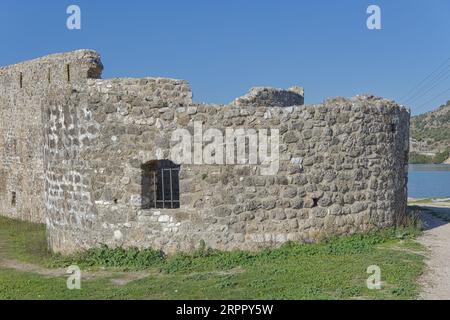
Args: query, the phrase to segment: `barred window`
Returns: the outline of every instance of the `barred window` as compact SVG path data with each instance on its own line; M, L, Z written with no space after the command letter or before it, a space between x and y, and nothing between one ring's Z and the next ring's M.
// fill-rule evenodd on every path
M143 208L156 208L171 209L180 208L179 177L180 166L169 160L155 160L147 163L142 166L142 199L146 199L143 203Z

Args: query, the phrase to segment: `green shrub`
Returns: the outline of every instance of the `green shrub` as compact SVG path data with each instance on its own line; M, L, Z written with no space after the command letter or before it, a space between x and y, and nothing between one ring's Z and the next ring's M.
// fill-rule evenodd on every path
M74 264L82 266L93 267L107 267L133 269L146 269L160 265L164 259L164 254L160 251L149 249L144 249L140 250L136 248L110 248L103 244L101 247L90 249L82 253L77 254L73 256L64 257L60 255L56 255L53 260L52 266L66 266Z
M444 151L435 155L433 159L433 163L442 163L446 161L450 157L450 153L449 150L445 150L447 151Z
M418 152L411 152L409 156L409 163L412 164L429 164L433 163L433 157L417 153Z
M192 254L181 253L171 256L166 256L160 251L149 249L140 250L135 248L109 248L105 246L94 248L72 257L59 257L59 260L55 258L56 264L65 266L73 264L91 267L107 267L127 269L147 269L156 267L162 272L170 274L175 273L202 272L216 270L228 270L240 267L245 267L294 257L325 256L336 256L353 255L372 252L376 249L376 245L389 241L401 239L408 239L417 235L419 226L410 223L407 227L392 228L365 234L356 234L351 236L330 238L321 243L313 245L289 242L275 249L265 249L258 252L251 252L239 250L227 252L210 249L204 244Z

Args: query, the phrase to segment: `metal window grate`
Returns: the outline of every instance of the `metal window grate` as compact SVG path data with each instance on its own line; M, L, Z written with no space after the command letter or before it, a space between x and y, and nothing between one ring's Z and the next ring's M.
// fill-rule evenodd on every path
M169 160L154 160L142 165L142 197L143 201L142 205L144 209L152 208L171 209L180 208L180 193L179 186L180 166Z
M156 208L168 208L172 209L180 207L179 192L179 168L161 168L153 172L153 195L150 202L151 207Z

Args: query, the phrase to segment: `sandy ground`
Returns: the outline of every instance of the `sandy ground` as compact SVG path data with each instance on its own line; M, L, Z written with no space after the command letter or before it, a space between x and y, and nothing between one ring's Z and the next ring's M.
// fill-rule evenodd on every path
M422 287L421 299L432 300L450 299L450 223L437 218L427 211L421 212L421 218L424 223L425 229L424 234L419 238L419 242L423 244L428 250L426 262L427 268L420 280ZM450 219L450 208L430 206L423 206L423 207L449 216Z

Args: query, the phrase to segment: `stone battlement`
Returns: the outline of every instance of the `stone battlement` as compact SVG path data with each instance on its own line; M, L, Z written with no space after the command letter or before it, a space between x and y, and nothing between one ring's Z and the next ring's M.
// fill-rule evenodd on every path
M254 87L245 96L237 98L233 103L238 106L254 106L259 107L263 106L280 107L298 106L304 104L304 89L301 87L293 87L287 90L267 87Z
M24 89L28 92L33 91L39 92L45 88L52 86L61 86L72 85L85 82L86 79L91 78L95 79L100 78L103 68L99 54L91 50L80 50L67 53L54 54L44 57L0 68L0 90L15 90Z

